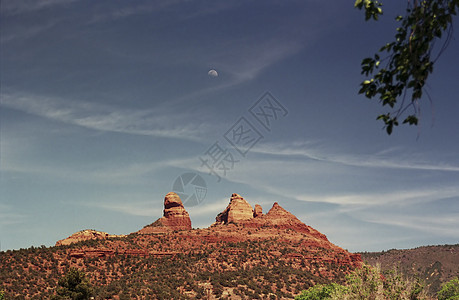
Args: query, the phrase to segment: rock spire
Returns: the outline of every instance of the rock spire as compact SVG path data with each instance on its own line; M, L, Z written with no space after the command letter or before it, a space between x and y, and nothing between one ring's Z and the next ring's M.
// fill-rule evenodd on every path
M173 231L178 230L192 230L191 220L187 211L186 211L180 198L176 193L170 192L165 196L164 203L163 217L160 218L150 225L146 226L138 232L142 234L149 233L157 233Z

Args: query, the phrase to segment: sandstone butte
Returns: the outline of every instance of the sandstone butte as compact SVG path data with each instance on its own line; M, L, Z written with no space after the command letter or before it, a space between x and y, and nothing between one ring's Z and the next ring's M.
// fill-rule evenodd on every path
M217 215L216 219L216 223L224 224L233 223L237 223L249 220L254 217L254 211L249 203L238 194L232 194L229 204L224 211Z
M191 220L187 211L186 211L180 198L176 193L170 192L165 196L164 203L163 217L160 218L150 225L145 226L145 227L136 233L142 234L159 233L163 233L180 230L192 230Z
M248 228L253 228L270 227L278 229L291 229L297 232L308 234L310 236L327 241L326 236L313 228L303 223L292 214L283 208L276 202L274 203L272 207L266 215L263 215L261 205L256 204L254 210L249 203L238 194L232 194L229 205L227 207L224 211L217 215L216 220L213 226L229 224L240 224Z
M206 244L225 242L238 242L250 240L263 240L275 238L285 243L299 243L312 254L319 249L329 249L329 254L319 259L324 262L331 261L352 266L359 266L362 262L360 255L351 253L329 242L326 236L315 229L305 224L288 211L283 208L276 202L267 213L263 215L261 206L257 204L254 209L244 198L237 194L232 194L229 205L216 216L216 222L208 228L200 229L192 229L190 217L178 195L172 192L165 195L163 216L153 223L134 233L134 235L146 235L151 237L159 235L174 236L180 236L179 240L184 241L179 245L169 245L175 249L180 248L184 251ZM95 239L108 239L112 236L105 233L89 230L84 230L56 243L56 245L68 245L82 240ZM151 249L146 248L142 251L142 255L154 255L159 254ZM123 253L129 253L130 249L125 248ZM102 249L104 253L110 249ZM90 251L97 251L97 248ZM275 251L271 254L276 255Z

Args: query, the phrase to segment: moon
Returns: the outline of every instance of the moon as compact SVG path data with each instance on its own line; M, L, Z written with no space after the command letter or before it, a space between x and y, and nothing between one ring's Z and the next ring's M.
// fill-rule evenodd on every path
M212 69L208 71L208 75L211 77L218 77L218 72L216 70Z

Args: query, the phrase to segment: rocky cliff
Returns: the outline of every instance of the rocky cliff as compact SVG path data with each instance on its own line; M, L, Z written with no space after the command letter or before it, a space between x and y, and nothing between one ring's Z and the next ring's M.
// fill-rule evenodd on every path
M229 204L223 212L219 213L213 226L229 224L240 224L246 227L253 227L257 228L266 227L274 227L280 229L289 229L304 233L316 238L328 241L326 236L313 228L303 223L295 216L283 208L276 202L274 203L272 207L266 215L263 215L262 208L258 203L253 210L252 207L244 198L237 194L232 194Z
M240 223L252 219L254 216L254 212L250 204L242 197L235 193L231 196L229 204L224 211L217 215L216 220L216 224Z
M256 204L254 210L253 217L255 218L263 216L262 207L258 204Z

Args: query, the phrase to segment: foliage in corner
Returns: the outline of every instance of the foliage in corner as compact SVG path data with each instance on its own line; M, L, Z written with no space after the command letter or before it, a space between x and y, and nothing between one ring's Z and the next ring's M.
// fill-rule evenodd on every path
M459 278L457 277L452 280L442 285L442 286L441 290L437 293L438 300L459 300Z
M412 279L403 278L397 270L393 270L383 275L378 267L374 268L368 265L364 265L345 277L347 282L343 285L333 283L325 285L316 285L304 291L294 299L297 300L316 300L329 299L333 300L358 299L364 300L369 299L381 299L406 300L429 299L424 289L424 284L418 278Z
M5 292L2 290L0 290L0 300L4 300L5 298Z
M420 101L424 93L430 98L424 87L429 75L433 70L434 63L446 48L452 37L452 17L456 15L459 4L459 0L416 0L407 2L406 16L397 16L396 21L401 23L395 35L395 40L383 46L374 56L363 59L361 65L361 73L368 78L361 83L359 93L370 99L377 98L383 106L389 105L390 111L376 118L383 121L387 134L391 134L394 127L399 125L399 119L404 118L402 124L417 125L420 114ZM372 19L377 20L379 15L383 13L381 8L382 3L372 0L356 0L355 8L364 9L366 20ZM435 42L441 40L442 44L437 53L433 53ZM407 116L404 115L409 108L413 112Z
M56 290L56 294L50 299L57 300L63 299L82 300L86 300L91 298L93 291L88 279L86 277L85 273L75 268L70 268L66 275L58 281L58 286Z
M365 19L366 21L372 18L377 21L380 14L381 16L382 12L382 3L372 0L356 0L354 7L355 5L355 7L360 9L365 8Z

